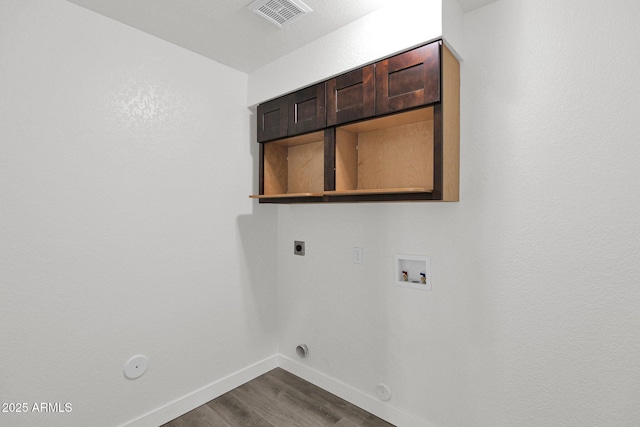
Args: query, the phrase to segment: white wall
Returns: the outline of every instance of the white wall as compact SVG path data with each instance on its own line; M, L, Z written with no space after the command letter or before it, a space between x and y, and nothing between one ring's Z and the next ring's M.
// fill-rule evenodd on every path
M373 397L375 384L385 382L393 393L388 405L435 426L633 426L640 421L640 297L638 256L640 247L640 120L640 81L637 76L640 7L636 1L618 1L614 7L602 1L513 1L500 1L465 16L465 60L462 64L461 202L445 204L416 203L279 206L278 218L278 319L280 354L300 364L297 370L311 378L324 377ZM394 253L430 255L432 260L433 290L428 292L392 286ZM306 240L306 257L292 255L292 240ZM352 247L364 247L364 265L352 264ZM310 347L309 359L296 358L295 346L303 341Z
M500 1L465 16L465 60L462 65L461 202L444 204L435 203L257 206L245 196L255 191L256 151L245 100L252 104L357 65L361 52L378 52L365 39L360 48L344 50L316 74L292 74L287 87L264 87L257 74L250 77L60 0L8 0L0 3L0 338L0 402L72 402L71 414L0 414L0 425L119 425L200 389L279 351L303 370L372 397L376 383L385 382L393 394L388 407L435 426L632 426L640 419L640 290L637 286L640 219L640 144L638 58L636 54L638 3L624 0L613 9L598 1ZM426 292L391 286L394 253L431 255L434 291ZM334 35L260 72L267 76L323 51L339 38ZM150 356L150 370L136 382L122 377L123 362L138 352ZM306 258L292 256L292 240L307 240ZM294 347L303 341L310 346L310 358L298 361ZM352 247L364 247L364 265L352 265Z
M459 60L464 60L464 39L463 16L464 13L457 0L442 0L442 35L448 47Z
M71 402L71 414L0 414L0 426L117 426L209 385L276 353L275 316L275 209L263 205L256 214L248 197L254 190L257 144L251 142L246 75L61 0L2 0L0 8L0 402ZM150 358L148 373L134 382L121 375L126 360L140 352Z

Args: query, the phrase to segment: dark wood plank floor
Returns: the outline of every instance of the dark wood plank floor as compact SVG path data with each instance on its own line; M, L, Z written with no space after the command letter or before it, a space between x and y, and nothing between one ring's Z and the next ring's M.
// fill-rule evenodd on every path
M280 368L277 368L173 420L161 427L324 427L328 426L343 427L387 427L392 425L348 402Z

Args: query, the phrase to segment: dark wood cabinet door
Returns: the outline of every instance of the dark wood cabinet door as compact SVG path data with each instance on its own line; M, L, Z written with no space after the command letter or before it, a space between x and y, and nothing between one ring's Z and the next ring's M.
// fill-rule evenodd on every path
M285 96L262 104L257 107L257 141L262 142L281 138L287 136L288 113L287 108L287 97Z
M298 91L288 95L288 135L290 136L322 129L326 126L325 95L325 81L318 84Z
M434 42L376 63L376 115L389 113L423 105L426 105L440 101L440 42Z
M326 94L327 92L327 125L331 126L361 119L373 116L375 111L375 87L374 72L375 66L372 64L355 70L327 81Z

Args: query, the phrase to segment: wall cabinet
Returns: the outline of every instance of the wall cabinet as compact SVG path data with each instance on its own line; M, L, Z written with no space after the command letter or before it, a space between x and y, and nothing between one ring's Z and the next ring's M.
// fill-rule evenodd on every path
M288 135L291 136L314 131L326 127L326 118L325 105L326 101L325 92L325 82L303 89L293 93L288 96Z
M346 202L430 200L457 201L459 190L459 63L442 42L437 41L359 68L343 75L258 106L258 140L260 144L259 194L252 196L265 203ZM288 114L283 117L284 107Z
M260 142L286 137L288 129L288 106L287 97L284 96L259 105L257 109L258 122L257 129L257 140Z
M369 65L329 80L326 87L327 97L327 125L332 126L338 124L349 122L366 118L373 116L375 111L375 83L374 76L375 64Z
M384 114L433 103L440 101L440 44L432 43L378 62L375 69L376 79L376 115Z
M325 107L326 103L325 82L297 91L293 93L259 105L257 109L257 139L259 143L322 129L326 126L326 116Z

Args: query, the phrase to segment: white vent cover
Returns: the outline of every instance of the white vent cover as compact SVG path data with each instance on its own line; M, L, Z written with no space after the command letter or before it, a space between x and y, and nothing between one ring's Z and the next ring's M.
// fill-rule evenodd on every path
M302 16L307 13L312 12L311 8L299 0L257 0L247 7L248 8L276 25L280 27L289 22Z

